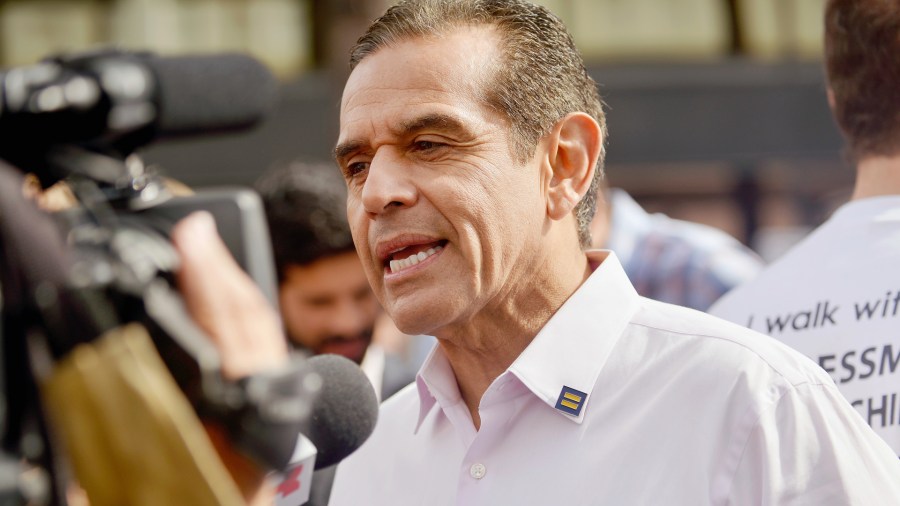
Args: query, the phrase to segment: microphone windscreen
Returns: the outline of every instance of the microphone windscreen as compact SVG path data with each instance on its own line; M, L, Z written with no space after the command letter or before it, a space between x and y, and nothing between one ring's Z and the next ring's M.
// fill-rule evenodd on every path
M327 467L337 463L349 455L364 443L374 429L378 414L378 402L372 385L357 364L340 355L323 354L308 359L308 366L321 376L323 384L313 408L311 416L303 432L317 448L316 469Z
M197 55L170 57L151 56L145 61L156 77L158 105L160 109L156 124L158 136L204 133L248 127L262 119L274 104L277 92L276 80L267 68L257 60L249 56L235 53L212 55Z

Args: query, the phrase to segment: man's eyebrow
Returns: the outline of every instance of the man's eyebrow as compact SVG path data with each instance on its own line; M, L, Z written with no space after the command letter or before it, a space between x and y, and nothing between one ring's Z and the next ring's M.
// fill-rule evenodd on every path
M420 131L425 130L432 129L444 132L466 135L470 132L461 120L451 115L440 113L429 113L400 123L399 127L394 130L394 135L401 138L410 136ZM360 140L351 140L346 142L338 144L333 151L334 159L339 162L344 158L366 147L367 143Z
M431 113L403 122L397 130L398 135L402 137L410 135L422 130L430 129L434 129L446 132L451 132L464 133L468 131L465 127L462 121L455 117L447 114L439 113Z
M336 146L333 151L333 156L335 160L339 162L345 157L363 148L366 144L362 141L347 141Z

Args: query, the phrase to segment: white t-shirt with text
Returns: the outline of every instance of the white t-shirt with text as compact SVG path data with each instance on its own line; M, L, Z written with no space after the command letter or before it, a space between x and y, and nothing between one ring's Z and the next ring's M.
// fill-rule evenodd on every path
M853 201L839 208L831 218L752 281L728 293L711 307L710 313L769 335L809 356L830 374L841 392L867 422L900 456L900 196L885 196Z

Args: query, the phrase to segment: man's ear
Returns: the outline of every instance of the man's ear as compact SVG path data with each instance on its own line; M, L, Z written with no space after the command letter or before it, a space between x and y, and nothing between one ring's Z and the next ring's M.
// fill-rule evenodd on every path
M580 112L569 114L557 122L549 137L547 159L547 173L550 177L547 183L547 206L548 216L555 220L561 220L572 211L589 188L594 175L603 140L601 130L597 122L590 115Z

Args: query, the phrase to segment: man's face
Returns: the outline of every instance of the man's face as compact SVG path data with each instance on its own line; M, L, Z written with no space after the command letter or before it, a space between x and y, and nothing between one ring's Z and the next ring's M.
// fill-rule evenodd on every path
M546 217L542 181L545 176L536 160L523 164L514 159L509 123L503 115L484 106L479 98L497 53L497 35L487 27L468 27L434 39L415 39L383 48L361 61L349 78L342 101L340 135L335 155L349 185L348 216L357 249L374 291L399 328L407 333L435 333L446 326L465 326L477 316L488 318L493 310L509 310L505 303L528 287Z
M315 354L330 353L338 354L360 363L371 341L373 328L378 311L378 304L371 291L359 259L355 252L349 251L320 259L308 265L293 265L286 268L285 279L279 289L279 300L288 335L294 343L310 350Z

